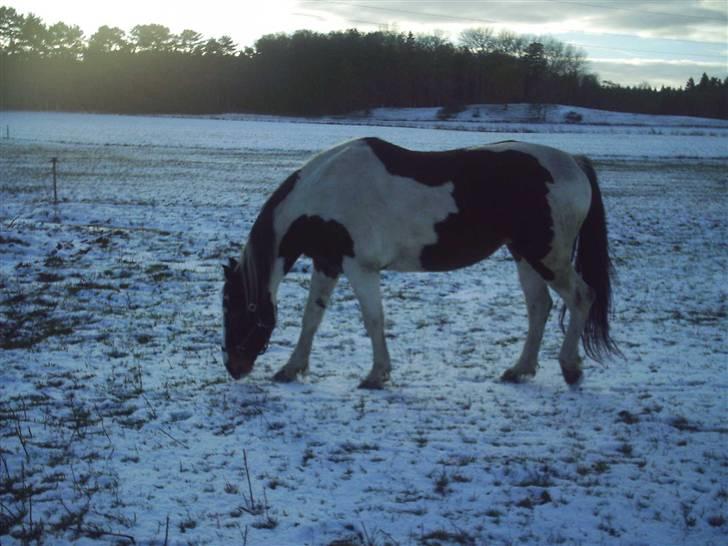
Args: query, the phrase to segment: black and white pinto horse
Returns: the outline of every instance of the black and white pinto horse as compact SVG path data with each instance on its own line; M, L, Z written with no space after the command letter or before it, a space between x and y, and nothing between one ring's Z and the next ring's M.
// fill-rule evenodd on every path
M595 172L589 159L539 145L510 141L480 147L436 152L410 151L376 138L365 138L344 143L318 155L291 176L269 197L253 226L239 262L232 259L225 267L223 298L225 366L234 379L249 374L258 355L265 351L276 322L277 290L282 279L302 254L312 258L314 268L299 340L289 360L273 379L288 383L308 370L312 341L340 274L346 274L356 295L373 348L373 367L359 387L379 389L390 376L391 366L385 337L380 285L380 271L448 271L476 264L505 244L515 259L528 310L528 332L520 358L501 378L513 382L535 375L539 348L552 303L548 286L561 297L570 316L559 358L564 380L573 386L583 377L578 347L581 338L587 355L598 360L617 349L609 333L611 263L609 258L605 214Z

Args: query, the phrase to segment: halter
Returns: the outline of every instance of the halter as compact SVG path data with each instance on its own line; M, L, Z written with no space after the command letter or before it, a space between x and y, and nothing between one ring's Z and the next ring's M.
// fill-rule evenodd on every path
M250 245L247 245L244 250L241 262L236 266L235 271L241 276L243 291L246 299L256 297L259 289L258 277L258 273L256 265L256 257ZM247 313L253 317L254 324L245 338L240 343L236 345L236 350L243 352L251 337L259 330L264 330L270 332L276 326L265 324L260 318L258 308L258 304L254 302L247 303ZM268 350L270 335L258 353L259 356Z
M257 330L264 330L271 331L273 327L262 322L257 314L257 305L251 302L248 306L248 312L254 314L255 324L243 341L236 345L236 351L243 352L247 343ZM260 356L266 352L269 346L269 337L257 354Z

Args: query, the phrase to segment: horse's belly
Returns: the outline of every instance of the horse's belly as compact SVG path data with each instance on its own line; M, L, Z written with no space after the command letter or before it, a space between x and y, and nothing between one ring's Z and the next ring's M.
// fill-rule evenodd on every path
M467 247L468 246L454 249L445 249L439 248L435 245L424 249L420 258L423 270L430 271L448 271L467 267L475 264L485 259L491 255L504 244L504 240L497 242L490 242L481 246Z
M500 238L486 239L482 237L477 240L464 240L458 245L452 245L442 241L416 247L400 247L393 258L388 261L382 268L388 270L404 272L429 271L448 271L471 266L487 258L503 245L506 241Z

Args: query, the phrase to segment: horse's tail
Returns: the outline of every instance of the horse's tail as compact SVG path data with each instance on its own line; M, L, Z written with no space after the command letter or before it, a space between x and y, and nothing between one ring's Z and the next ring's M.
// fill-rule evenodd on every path
M588 178L591 188L591 202L589 211L583 223L575 245L575 254L574 258L575 268L594 292L594 298L582 336L582 340L586 354L591 358L599 362L611 354L622 355L609 333L609 320L612 309L612 280L615 273L609 254L606 219L605 211L597 178L592 162L586 156L575 156L576 162Z

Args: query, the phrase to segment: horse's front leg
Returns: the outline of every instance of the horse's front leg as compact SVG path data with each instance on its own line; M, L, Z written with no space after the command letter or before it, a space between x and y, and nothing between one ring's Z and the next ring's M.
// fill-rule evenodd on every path
M360 383L359 388L374 389L381 389L390 376L391 364L384 333L384 318L380 287L380 271L366 269L357 264L352 260L345 260L344 265L344 271L348 278L360 304L366 330L372 342L373 354L373 366L367 377Z
M295 380L298 374L305 373L308 369L311 350L314 336L322 320L325 311L329 303L331 295L336 285L338 277L330 277L314 268L308 297L303 317L301 332L297 344L286 365L275 374L274 381L289 382Z

